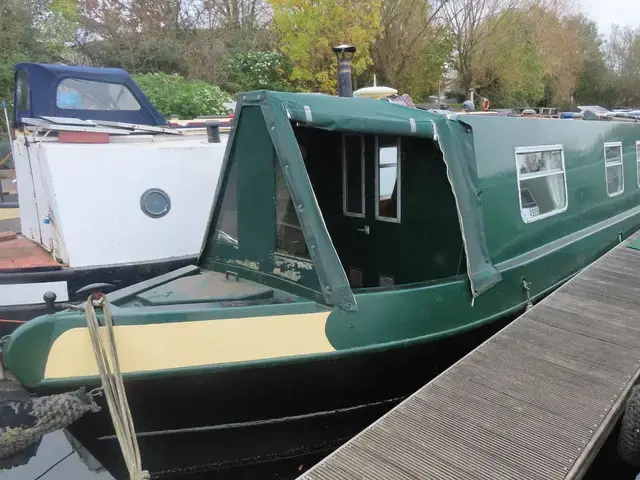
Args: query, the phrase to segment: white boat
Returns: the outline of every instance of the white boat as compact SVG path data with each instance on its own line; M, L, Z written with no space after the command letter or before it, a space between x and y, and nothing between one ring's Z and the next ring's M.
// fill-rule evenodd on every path
M219 118L206 128L205 121L167 123L124 70L24 63L15 66L16 78L12 146L19 198L21 233L14 238L8 233L0 243L0 319L13 321L0 325L0 333L11 330L17 322L24 321L55 307L55 303L86 300L92 284L101 283L121 288L195 262L201 249L214 199L218 175L227 142L230 118Z

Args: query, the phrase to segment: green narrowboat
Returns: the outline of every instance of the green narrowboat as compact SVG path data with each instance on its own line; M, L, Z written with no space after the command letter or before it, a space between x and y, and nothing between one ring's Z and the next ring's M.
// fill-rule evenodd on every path
M634 123L429 112L380 100L260 91L241 94L217 189L217 199L198 263L110 294L119 357L145 469L158 476L178 471L217 470L222 478L249 478L244 471L287 460L297 467L313 454L335 448L535 301L543 297L640 227L640 126ZM39 317L20 327L3 343L3 365L29 390L39 395L99 385L98 372L83 312L65 311ZM73 423L70 431L117 479L127 476L107 408Z

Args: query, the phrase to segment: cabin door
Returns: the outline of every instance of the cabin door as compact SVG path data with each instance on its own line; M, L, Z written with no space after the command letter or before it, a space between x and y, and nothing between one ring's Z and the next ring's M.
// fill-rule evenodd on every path
M367 210L366 206L367 178L365 136L345 134L342 137L342 213L340 235L338 248L340 257L349 281L351 288L360 288L368 286L366 262L368 256L366 252L368 245L367 238L370 233L370 224L366 214Z
M400 221L400 141L398 137L388 137L384 136L366 137L359 135L343 135L342 154L343 205L341 249L339 253L352 288L383 286L395 283L393 265L386 264L393 260L387 244L397 233Z

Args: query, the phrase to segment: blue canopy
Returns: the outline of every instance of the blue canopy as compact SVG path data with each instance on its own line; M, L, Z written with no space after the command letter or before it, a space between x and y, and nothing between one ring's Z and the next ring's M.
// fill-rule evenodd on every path
M22 118L29 117L47 116L114 121L150 125L165 125L166 121L147 98L125 70L116 68L81 67L53 64L20 63L15 66L14 125L20 128Z

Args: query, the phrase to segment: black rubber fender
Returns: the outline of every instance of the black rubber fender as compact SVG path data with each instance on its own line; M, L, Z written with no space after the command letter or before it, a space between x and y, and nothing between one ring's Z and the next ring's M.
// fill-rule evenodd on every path
M634 466L640 466L640 385L637 385L632 388L621 423L621 429L618 438L618 452L621 458L627 463Z

